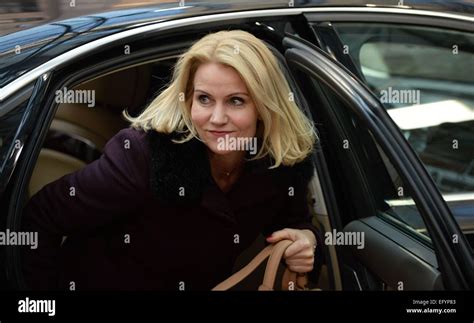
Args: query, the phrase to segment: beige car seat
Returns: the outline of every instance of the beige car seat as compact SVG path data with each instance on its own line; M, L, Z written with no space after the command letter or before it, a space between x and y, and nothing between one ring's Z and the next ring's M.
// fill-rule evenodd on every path
M143 105L146 101L147 92L151 75L151 66L140 66L113 73L78 85L74 90L95 90L95 107L90 107L86 104L59 104L56 114L51 124L50 131L55 131L69 136L87 144L91 148L102 151L109 139L122 129L129 125L121 116L121 111L126 108L133 109ZM40 153L31 178L28 189L28 199L38 192L41 188L65 175L76 171L85 166L86 162L59 151L43 148Z
M28 196L30 197L37 193L39 190L47 184L56 180L67 174L71 173L85 166L86 163L78 159L63 153L49 149L43 148L41 151L33 172L33 176L31 177L28 189Z

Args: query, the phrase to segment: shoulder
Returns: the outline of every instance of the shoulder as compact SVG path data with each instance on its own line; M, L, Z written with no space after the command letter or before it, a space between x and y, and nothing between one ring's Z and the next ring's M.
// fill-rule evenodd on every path
M131 143L135 143L140 146L144 145L144 144L147 139L147 134L144 130L132 128L133 127L128 127L121 130L117 133L109 140L108 144L116 144L120 142Z
M275 173L277 178L286 185L307 186L310 181L314 175L314 166L312 158L312 153L303 160L291 166L281 166L277 168Z
M144 130L140 130L130 127L121 130L112 137L107 143L104 149L103 156L108 162L116 166L130 171L133 173L140 173L149 168L147 166L149 163L149 148L147 144L147 134Z
M121 130L117 133L108 141L104 150L110 153L119 153L125 151L148 153L146 144L147 140L147 133L143 130L136 129L131 127L129 127Z

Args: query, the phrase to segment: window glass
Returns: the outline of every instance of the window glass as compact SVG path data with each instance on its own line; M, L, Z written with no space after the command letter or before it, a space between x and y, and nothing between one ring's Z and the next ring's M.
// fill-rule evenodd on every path
M339 131L333 121L322 113L315 115L317 124L324 124L327 134L327 142L323 143L332 159L339 161L336 169L329 168L332 173L333 185L339 186L339 190L343 190L342 197L339 204L345 217L353 211L352 219L376 216L431 246L431 240L422 216L410 193L410 189L402 179L393 163L387 156L372 134L367 128L345 103L338 99L336 93L326 86L311 77L311 82L314 88L321 88L322 92L330 97L329 101L335 108L338 122L344 129L343 134ZM368 202L364 196L359 194L363 190L367 190L372 203L376 208L372 211L366 206ZM344 225L351 219L345 221Z
M410 144L426 167L464 232L472 242L474 234L474 34L428 27L375 23L336 23L335 27L354 62L364 77L368 86L381 101Z

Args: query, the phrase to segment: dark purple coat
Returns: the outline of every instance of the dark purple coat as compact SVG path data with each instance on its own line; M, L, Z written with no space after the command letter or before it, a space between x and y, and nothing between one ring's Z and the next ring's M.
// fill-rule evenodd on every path
M23 212L22 231L39 231L39 249L25 249L22 262L26 281L31 289L68 289L74 285L76 290L106 289L111 290L178 290L182 281L186 290L208 290L230 275L237 256L255 240L259 233L266 235L285 227L315 230L310 221L307 199L307 184L313 172L309 159L292 167L281 167L268 171L269 159L247 162L243 173L228 193L222 192L212 178L205 145L196 139L183 144L171 143L172 135L165 135L153 131L147 132L128 128L122 130L108 142L101 157L84 168L47 185L30 199ZM294 196L289 196L289 187L294 187ZM61 248L62 236L68 237Z

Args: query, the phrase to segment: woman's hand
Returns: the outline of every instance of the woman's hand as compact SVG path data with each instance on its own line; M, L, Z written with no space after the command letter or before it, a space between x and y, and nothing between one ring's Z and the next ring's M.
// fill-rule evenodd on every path
M310 272L313 268L314 260L314 254L316 246L316 239L314 233L311 231L306 229L302 230L286 228L275 232L270 236L266 238L267 242L271 243L275 243L281 240L287 239L293 241L293 242L286 250L283 256L289 269L295 272L302 273Z

